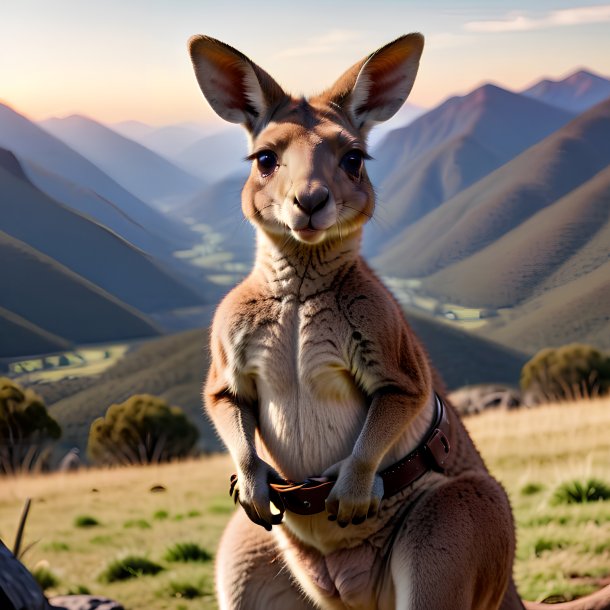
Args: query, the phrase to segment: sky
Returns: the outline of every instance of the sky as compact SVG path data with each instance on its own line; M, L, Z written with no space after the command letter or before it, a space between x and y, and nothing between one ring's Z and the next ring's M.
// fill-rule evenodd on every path
M410 102L430 108L451 95L465 93L484 82L492 82L517 91L544 77L561 78L583 66L606 77L610 76L610 3L577 0L504 2L499 0L308 0L299 2L228 0L23 0L4 4L0 21L0 100L34 120L80 113L106 123L135 120L158 126L186 121L207 122L214 116L199 92L186 50L186 40L193 34L209 34L239 49L275 77L286 90L296 94L316 93L330 85L345 69L380 46L405 33L418 30L426 36L426 46Z

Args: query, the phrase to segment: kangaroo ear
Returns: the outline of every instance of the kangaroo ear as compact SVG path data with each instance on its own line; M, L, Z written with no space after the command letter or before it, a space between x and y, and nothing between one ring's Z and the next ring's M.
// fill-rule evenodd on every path
M389 119L397 112L407 98L412 88L417 72L424 44L424 37L417 32L399 38L376 51L344 73L324 96L327 100L339 105L347 111L358 128L367 130L375 124Z
M230 122L242 124L252 133L268 111L276 106L287 97L285 93L272 77L237 50L222 42L210 37L198 35L190 38L188 45L197 80L204 95L215 112L222 118Z

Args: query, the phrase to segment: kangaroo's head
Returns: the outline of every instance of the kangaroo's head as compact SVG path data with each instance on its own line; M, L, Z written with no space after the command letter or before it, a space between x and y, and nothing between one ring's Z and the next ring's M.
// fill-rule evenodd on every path
M250 135L252 168L242 193L242 207L247 218L269 235L293 239L304 244L317 244L359 231L374 210L374 193L363 163L367 157L366 138L372 126L393 116L405 101L413 85L423 47L423 37L419 34L408 34L386 45L350 68L326 91L309 99L291 97L263 70L243 54L222 42L206 36L194 36L188 43L197 79L205 97L218 115L229 122L242 124Z

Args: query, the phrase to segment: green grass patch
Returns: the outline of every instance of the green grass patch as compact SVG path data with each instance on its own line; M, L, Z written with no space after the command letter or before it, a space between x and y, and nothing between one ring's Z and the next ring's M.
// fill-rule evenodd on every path
M569 543L565 540L560 540L542 537L536 540L534 544L534 554L539 558L543 552L548 551L556 550L565 548Z
M86 586L82 585L77 585L73 587L72 587L68 590L67 595L91 595L91 591Z
M593 502L610 500L610 486L604 482L597 479L590 478L584 482L575 480L563 483L556 489L552 498L552 504L556 505L563 504L580 504Z
M100 525L99 521L95 517L88 515L80 515L75 518L74 523L75 527L83 528L94 527Z
M195 543L185 542L187 543L178 543L167 549L167 550L164 556L165 560L171 562L206 562L212 560L212 555L207 550Z
M212 503L208 508L208 512L212 514L222 515L226 515L230 514L235 510L234 506L230 503Z
M111 561L100 575L99 580L104 583L109 583L137 578L146 575L156 575L164 569L162 566L144 557L133 555L129 555L123 558Z
M164 520L168 518L169 516L169 512L165 510L157 510L153 515L153 519L156 520Z
M40 587L44 591L57 586L60 582L56 575L46 566L40 566L35 568L31 573L34 578Z
M168 588L168 592L171 597L183 599L193 599L201 597L208 594L200 585L185 581L170 581Z
M132 528L147 529L151 529L150 523L144 519L133 519L125 522L123 525L124 528Z
M60 552L63 551L69 551L70 549L69 545L63 542L53 541L44 545L43 549L46 551Z
M535 482L531 482L524 485L521 489L521 495L526 496L530 496L535 495L539 493L545 489L545 487L543 484Z
M197 510L190 510L192 511L188 511L186 516L189 518L195 518L201 516L201 512Z
M92 537L89 542L92 544L97 545L107 545L113 543L113 536L111 535L100 535Z

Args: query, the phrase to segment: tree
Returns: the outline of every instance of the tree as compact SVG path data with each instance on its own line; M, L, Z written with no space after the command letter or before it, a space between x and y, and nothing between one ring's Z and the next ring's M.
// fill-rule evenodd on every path
M546 402L554 400L569 400L606 394L610 393L610 355L605 354L589 345L577 344L570 344L557 348L548 348L539 352L529 361L524 365L521 375L521 386L523 393L529 397L529 402Z
M24 388L7 377L0 377L0 473L11 473L43 467L48 458L50 451L50 441L58 439L61 435L61 429L58 423L50 416L42 399L33 390Z
M109 407L105 416L97 419L91 425L88 444L88 454L93 461L109 464L144 464L168 461L174 458L186 456L190 453L199 435L197 428L188 420L181 408L169 405L162 399L148 394L139 394L131 397L121 404L114 404Z

